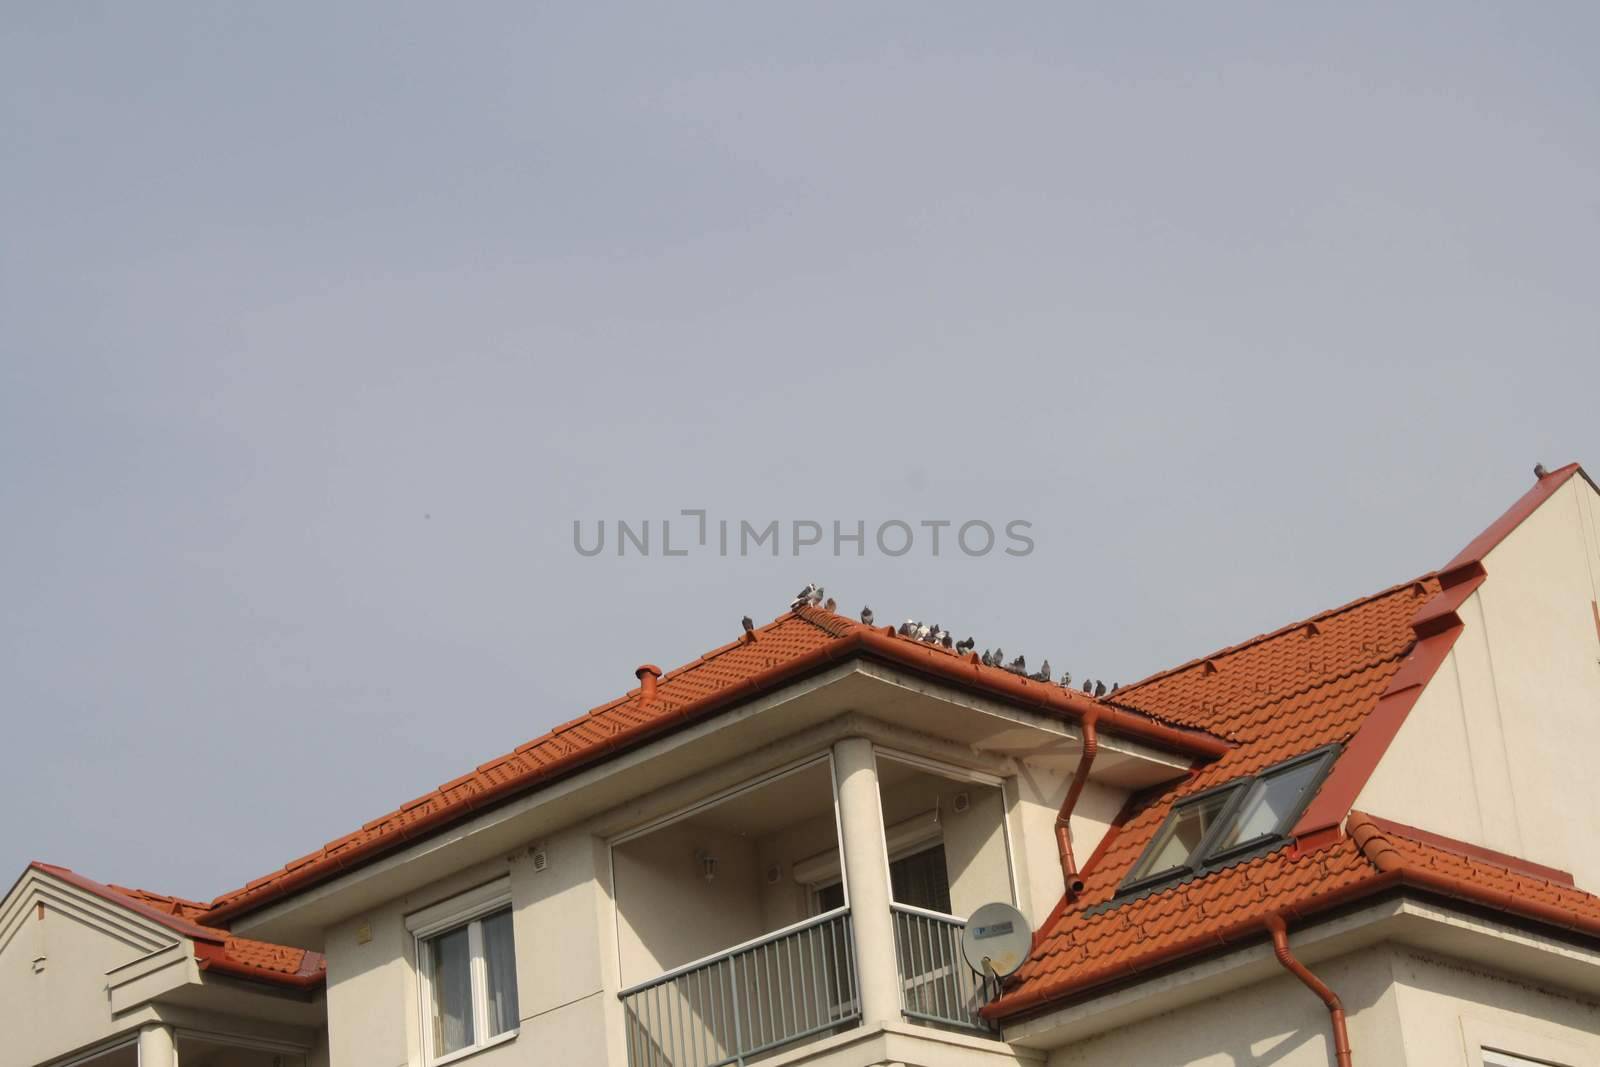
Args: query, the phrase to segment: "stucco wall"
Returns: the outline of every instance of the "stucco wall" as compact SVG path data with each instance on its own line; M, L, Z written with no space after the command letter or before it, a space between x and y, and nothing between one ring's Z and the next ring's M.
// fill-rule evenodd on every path
M1018 856L1019 908L1037 927L1051 911L1064 893L1054 834L1055 820L1072 779L1072 772L1055 770L1022 760L1016 779L1016 798L1013 827L1019 829ZM1092 776L1079 798L1071 820L1075 855L1080 866L1088 860L1127 800L1127 792L1094 782Z
M679 822L617 846L614 850L614 869L620 909L618 925L622 956L622 979L624 987L653 977L661 972L761 935L766 929L762 905L762 879L755 842L742 836ZM697 854L703 850L718 859L715 879L702 878Z
M392 1067L420 1063L419 1002L413 937L404 924L407 915L509 874L517 961L520 1034L516 1040L473 1056L473 1062L487 1067L556 1062L599 1064L620 1062L620 1019L608 1020L611 998L604 992L616 990L615 941L610 923L609 881L605 846L589 834L578 830L546 841L547 869L537 872L524 851L499 862L481 865L334 926L328 933L328 1061L331 1067Z
M1328 1014L1321 1001L1296 980L1285 974L1155 1017L1120 1027L1056 1051L1048 1058L1049 1067L1101 1067L1122 1064L1155 1067L1329 1067L1333 1060ZM1363 1067L1406 1067L1398 1036L1400 1021L1389 950L1382 947L1315 964L1314 971L1338 992L1346 1007L1354 1060Z
M1406 1067L1481 1067L1481 1051L1484 1047L1566 1067L1600 1063L1600 1007L1587 999L1495 974L1480 966L1399 948L1391 952Z
M128 1025L113 1023L106 996L107 971L145 955L149 948L121 940L113 933L67 913L63 908L47 905L41 921L32 902L20 902L27 908L13 934L0 949L0 1013L6 1021L4 1040L0 1040L0 1066L26 1067L73 1049L109 1038ZM37 971L33 959L44 957Z
M1429 683L1357 801L1357 808L1572 872L1581 888L1600 892L1600 852L1592 847L1600 831L1600 719L1600 643L1593 604L1600 598L1600 501L1584 479L1575 476L1483 559L1488 579L1459 610L1465 627L1446 660Z

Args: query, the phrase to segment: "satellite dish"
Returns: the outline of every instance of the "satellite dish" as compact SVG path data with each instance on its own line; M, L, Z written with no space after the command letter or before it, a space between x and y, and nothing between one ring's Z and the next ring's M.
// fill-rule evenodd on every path
M1032 944L1032 933L1029 923L1019 910L1009 904L996 902L984 905L977 909L968 920L962 934L962 950L967 963L977 972L1003 978L1015 972L1027 958Z

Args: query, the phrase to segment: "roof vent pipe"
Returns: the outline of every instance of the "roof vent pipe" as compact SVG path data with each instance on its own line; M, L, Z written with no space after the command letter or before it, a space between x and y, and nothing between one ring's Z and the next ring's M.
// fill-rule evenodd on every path
M1345 1013L1340 998L1293 955L1287 940L1286 924L1280 915L1271 914L1263 922L1271 936L1275 955L1280 964L1323 1001L1328 1010L1337 1067L1352 1067L1352 1056L1347 1030Z
M1075 899L1083 891L1084 883L1078 872L1071 839L1070 818L1087 779L1098 750L1096 715L1093 711L1086 713L1082 727L1082 754L1056 820L1055 831L1065 890L1068 899Z
M657 692L657 681L662 673L660 668L652 664L643 664L636 669L635 674L640 683L640 705L647 705L654 702Z

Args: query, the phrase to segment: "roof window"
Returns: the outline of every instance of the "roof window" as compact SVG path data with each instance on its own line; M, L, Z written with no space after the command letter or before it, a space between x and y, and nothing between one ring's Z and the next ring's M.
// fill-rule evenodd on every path
M1316 792L1338 748L1329 746L1187 798L1176 805L1118 891L1123 894L1190 876L1197 876L1231 860L1279 845Z

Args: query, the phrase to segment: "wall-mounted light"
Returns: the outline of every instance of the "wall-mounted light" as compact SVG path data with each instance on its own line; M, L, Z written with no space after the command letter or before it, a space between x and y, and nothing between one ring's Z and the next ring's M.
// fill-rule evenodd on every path
M696 858L700 864L703 876L706 881L713 881L717 875L718 860L707 851L701 850L696 853Z

